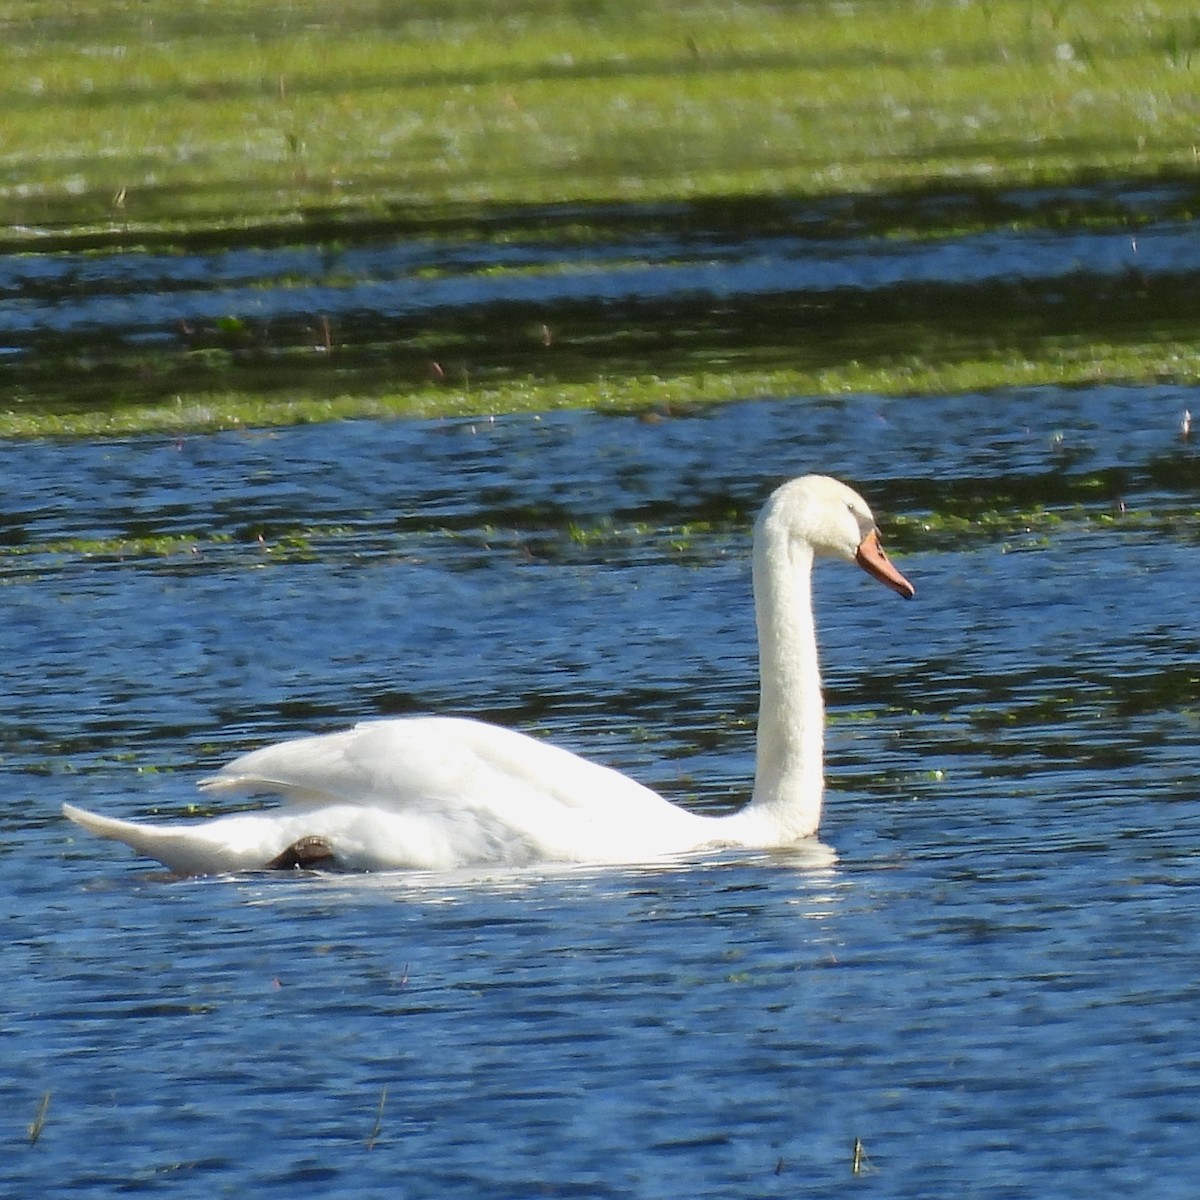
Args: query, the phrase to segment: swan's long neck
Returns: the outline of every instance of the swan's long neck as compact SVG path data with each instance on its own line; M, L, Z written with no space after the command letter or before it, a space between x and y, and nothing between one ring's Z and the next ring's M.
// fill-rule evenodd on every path
M754 793L745 814L764 826L763 839L781 844L816 833L821 817L823 785L823 705L811 593L813 554L810 544L792 537L769 507L763 514L754 540L753 576L760 659L761 689Z

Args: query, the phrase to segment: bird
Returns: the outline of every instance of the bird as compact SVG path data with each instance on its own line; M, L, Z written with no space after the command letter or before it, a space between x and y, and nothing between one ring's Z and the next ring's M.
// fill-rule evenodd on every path
M776 487L758 514L753 533L752 578L759 649L760 693L753 792L738 811L717 815L689 811L616 770L515 730L463 716L413 716L362 721L344 730L292 739L245 753L199 784L210 793L279 796L280 805L185 823L146 823L116 819L64 803L63 815L94 835L122 842L181 876L284 869L323 871L450 870L552 864L634 864L719 850L783 848L815 837L822 816L824 711L812 601L812 571L817 556L852 562L908 600L916 590L885 554L876 522L865 500L849 486L825 475L804 475Z

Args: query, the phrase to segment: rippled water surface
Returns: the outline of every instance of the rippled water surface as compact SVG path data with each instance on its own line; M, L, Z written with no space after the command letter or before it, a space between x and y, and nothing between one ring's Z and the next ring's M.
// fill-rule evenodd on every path
M860 1185L876 1196L1191 1196L1200 1159L1193 1136L1200 1063L1197 906L1200 470L1179 421L1200 395L1166 388L746 404L655 422L583 414L451 423L354 423L265 434L1 446L0 638L4 957L1 1187L10 1195L189 1195L789 1197ZM749 522L774 483L811 468L842 475L865 491L919 597L907 605L851 568L826 563L816 578L830 720L825 852L739 856L641 869L544 871L482 878L265 876L171 882L118 846L87 840L56 814L63 800L126 816L186 813L196 778L226 757L276 737L386 713L454 710L532 729L635 774L680 802L714 809L743 801L751 774L756 685L748 574ZM855 1137L866 1151L859 1180L850 1177Z

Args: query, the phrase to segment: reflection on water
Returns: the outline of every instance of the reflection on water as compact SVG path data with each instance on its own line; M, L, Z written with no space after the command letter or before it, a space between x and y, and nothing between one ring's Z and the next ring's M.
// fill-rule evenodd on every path
M1197 702L1200 655L1195 609L1200 471L1177 420L1200 396L1166 387L737 406L655 424L580 414L474 423L366 423L187 439L3 446L0 669L6 1062L0 1097L14 1143L51 1094L37 1146L15 1145L4 1170L14 1194L110 1195L123 1190L381 1195L787 1196L846 1185L854 1137L864 1141L877 1194L1090 1197L1117 1188L1159 1196L1190 1195L1197 1153L1188 1136L1196 1089ZM920 596L904 606L838 564L818 569L817 602L829 707L829 799L818 854L728 856L635 869L544 871L481 879L287 877L167 882L116 846L78 839L56 814L63 800L123 815L187 813L199 774L242 748L380 713L454 710L521 725L629 771L683 803L718 809L745 799L757 689L747 559L752 511L779 479L817 467L860 484Z
M373 873L308 873L308 887L339 903L353 903L366 892L378 891L402 903L473 906L482 894L535 899L549 887L557 894L607 894L613 889L621 893L640 877L652 888L669 874L681 874L694 881L696 870L727 871L742 867L797 872L806 888L818 888L823 879L832 885L836 878L837 851L816 837L793 846L764 852L726 852L659 859L649 863L624 865L617 870L583 864L547 863L523 867L478 867L441 871L393 871ZM253 899L247 893L247 903L259 905L293 905L297 894L287 874L269 874L255 880ZM816 890L804 903L813 905L805 914L816 917L830 901L828 895Z

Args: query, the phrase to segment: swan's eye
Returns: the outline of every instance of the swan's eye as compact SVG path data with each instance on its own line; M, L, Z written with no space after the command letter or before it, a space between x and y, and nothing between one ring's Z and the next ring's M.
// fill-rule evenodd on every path
M861 509L854 503L847 501L847 509L854 520L861 534L866 535L874 526L874 522L869 513Z

